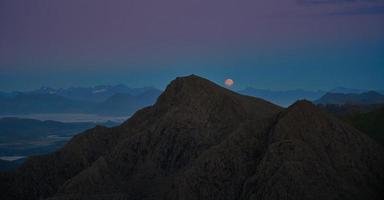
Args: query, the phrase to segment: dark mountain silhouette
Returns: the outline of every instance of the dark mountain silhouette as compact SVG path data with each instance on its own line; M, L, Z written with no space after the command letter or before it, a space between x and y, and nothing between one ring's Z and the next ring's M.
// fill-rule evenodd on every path
M352 114L342 116L342 119L348 123L352 125L358 129L364 132L384 145L384 104L383 106L377 109L364 113L358 112L360 113L350 113Z
M238 91L241 94L262 98L272 102L281 106L288 106L292 104L296 101L300 99L315 100L319 98L325 94L326 92L320 90L316 91L302 90L300 89L294 90L279 91L275 90L257 89L249 87L245 89Z
M355 94L349 93L351 94L335 93L328 93L323 96L319 99L315 101L314 102L314 103L319 104L337 104L341 105L345 104L356 105L360 105L379 104L383 104L384 102L384 95L374 91L368 91L370 92L366 92L359 94Z
M96 127L76 136L63 148L53 154L31 158L21 167L15 171L0 174L1 199L128 199L183 199L187 200L202 199L240 200L266 199L383 199L384 186L384 157L383 148L364 134L320 110L307 101L299 101L285 110L261 99L240 95L220 87L205 79L193 75L173 80L154 105L141 110L120 126L112 128Z
M380 143L384 145L384 104L362 105L342 105L328 104L326 105L318 105L319 108L328 112L346 122L361 131L367 134L374 139Z

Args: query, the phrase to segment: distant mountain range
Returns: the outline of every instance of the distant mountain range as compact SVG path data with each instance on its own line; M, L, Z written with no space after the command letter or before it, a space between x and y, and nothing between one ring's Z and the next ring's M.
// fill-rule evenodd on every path
M314 101L314 103L319 104L333 104L342 105L346 104L353 105L365 105L380 104L384 104L384 95L374 91L368 91L370 92L366 92L358 94L348 93L349 94L339 93L332 93L334 92L327 93L323 96L317 100Z
M52 94L63 97L73 100L93 102L101 102L105 101L109 98L116 94L128 94L133 96L137 96L143 93L150 91L158 90L152 87L135 88L131 88L126 86L122 84L116 85L101 85L93 87L73 87L62 89L55 89L48 87L42 87L37 90L31 91L28 93L37 94Z
M359 94L369 92L368 90L355 89L342 87L337 87L329 91L319 90L315 91L298 89L294 90L276 90L258 89L249 87L245 89L237 91L241 94L262 98L272 102L278 105L286 107L292 104L296 101L301 99L305 99L311 101L315 101L322 97L328 93L347 94ZM384 91L379 91L378 93L384 94Z
M358 94L366 92L368 92L368 90L357 89L351 88L341 87L337 87L327 92L334 93L350 94Z
M158 199L177 200L255 200L278 200L282 199L313 200L333 199L380 200L384 198L384 151L382 146L360 131L321 110L307 100L298 101L287 108L283 108L262 99L238 94L197 76L192 75L175 79L160 96L154 105L140 110L120 126L110 128L99 126L88 130L74 137L61 149L48 155L32 157L16 170L0 174L0 199L48 199L52 200L75 199L98 199L119 200L123 199L150 200Z
M302 89L292 90L281 91L275 90L257 89L249 87L247 89L237 91L241 94L258 97L261 98L268 100L278 105L286 107L292 104L296 101L302 99L306 99L311 101L316 99L319 98L327 92L321 90L317 91L301 90Z
M133 95L126 93L117 93L110 97L106 100L93 108L93 112L95 113L111 115L120 115L126 113L130 114L135 112L139 109L153 104L161 93L161 91L156 89L149 89L137 95Z
M73 87L62 89L55 89L48 87L43 87L39 89L25 92L9 92L11 93L0 92L0 115L34 114L37 113L83 113L109 115L115 115L128 116L139 109L153 104L162 91L152 87L132 88L120 84L118 85L104 85L92 87ZM330 93L320 90L316 91L304 90L289 90L283 91L249 88L238 91L241 94L263 98L281 106L287 107L299 99L305 99L319 103L327 99L330 99L329 94L348 94L358 94L365 91L361 90L339 87L331 90ZM345 98L352 98L354 95L350 95ZM333 96L330 98L339 98Z
M55 89L44 87L34 91L22 92L2 93L0 96L0 114L4 115L11 114L49 113L89 113L111 115L129 115L141 108L153 104L161 91L152 87L138 88L130 88L123 85L118 85L114 86L79 87L75 87L66 89Z

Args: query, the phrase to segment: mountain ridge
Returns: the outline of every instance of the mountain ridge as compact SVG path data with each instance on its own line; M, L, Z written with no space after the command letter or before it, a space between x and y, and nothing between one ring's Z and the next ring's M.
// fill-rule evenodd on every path
M0 114L7 115L39 113L37 114L46 113L84 113L93 114L116 115L130 115L138 109L152 104L161 92L159 90L151 88L143 88L143 91L137 91L138 94L120 93L112 93L110 91L104 101L98 102L98 100L93 99L93 96L88 96L84 94L88 99L74 98L69 98L64 95L64 97L56 93L51 93L49 89L46 89L42 92L19 93L12 96L6 96L0 97Z
M76 87L62 88L56 89L48 87L42 87L39 89L26 92L23 93L30 94L53 94L67 98L72 100L83 101L98 102L102 102L106 100L115 94L119 93L128 94L135 96L140 95L150 90L159 90L153 87L132 88L127 86L123 84L118 84L116 85L98 85L91 87Z
M327 93L323 96L317 100L314 101L315 104L327 104L348 105L359 105L380 104L384 104L384 95L380 94L379 92L373 91L367 91L369 92L359 93L360 94L350 93L345 94L343 93Z
M309 90L298 89L294 90L274 90L262 89L258 89L251 87L247 87L247 88L237 91L241 94L252 96L255 96L261 98L266 99L274 103L275 104L282 106L287 107L294 103L295 102L300 99L314 100L318 98L319 98L326 93L326 91L320 90L313 91Z

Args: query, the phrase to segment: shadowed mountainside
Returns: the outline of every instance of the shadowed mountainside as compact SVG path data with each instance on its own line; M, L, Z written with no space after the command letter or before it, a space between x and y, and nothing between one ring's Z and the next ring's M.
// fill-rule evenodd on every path
M348 115L343 116L342 119L353 126L362 131L369 134L370 136L378 141L382 144L384 145L384 106L382 106L382 107L366 113L355 113Z
M356 128L361 131L367 134L374 139L380 143L384 145L384 104L375 104L373 105L318 105L319 108L337 117Z
M364 134L323 112L307 101L299 101L285 110L261 99L240 95L216 85L205 79L193 75L173 80L154 105L141 110L120 126L112 128L98 126L74 137L65 147L50 155L30 158L23 166L13 172L0 174L1 199L35 199L48 198L53 200L66 199L181 199L189 200L200 199L246 200L257 199L383 199L384 157L383 148Z

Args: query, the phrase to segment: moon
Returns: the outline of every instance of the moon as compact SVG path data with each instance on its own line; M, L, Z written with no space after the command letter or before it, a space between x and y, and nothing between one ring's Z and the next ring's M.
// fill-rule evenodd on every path
M231 87L234 83L235 82L231 79L226 79L224 83L225 83L226 86Z

